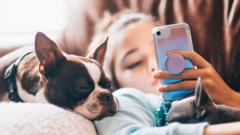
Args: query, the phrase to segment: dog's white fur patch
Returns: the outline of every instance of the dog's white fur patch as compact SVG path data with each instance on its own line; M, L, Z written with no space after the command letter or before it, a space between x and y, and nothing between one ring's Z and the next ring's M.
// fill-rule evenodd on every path
M88 104L82 104L84 105L80 105L75 108L74 107L74 112L76 112L81 115L90 120L92 120L97 117L97 116L101 114L102 108L102 106L99 106L94 112L90 112L90 110L88 110L86 105Z
M86 67L90 75L95 83L95 85L97 85L99 81L101 76L101 72L99 68L99 66L94 63L90 62L83 62L83 63Z
M90 120L92 120L96 117L102 113L103 106L99 105L95 108L93 109L95 110L88 110L89 101L94 102L100 102L96 99L92 99L93 96L92 96L94 92L92 92L88 97L83 104L79 105L74 108L74 111L81 115ZM94 90L95 91L99 89L97 85Z
M27 93L28 92L24 89L22 87L19 80L17 79L16 78L17 91L21 99L25 102L35 102L48 103L48 102L44 94L44 90L43 88L38 91L35 96L31 94Z

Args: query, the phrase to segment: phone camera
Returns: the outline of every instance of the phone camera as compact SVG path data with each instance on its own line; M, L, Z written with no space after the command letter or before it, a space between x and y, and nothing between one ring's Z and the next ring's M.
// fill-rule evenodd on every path
M156 33L157 36L160 36L161 34L160 30L159 32L158 30Z

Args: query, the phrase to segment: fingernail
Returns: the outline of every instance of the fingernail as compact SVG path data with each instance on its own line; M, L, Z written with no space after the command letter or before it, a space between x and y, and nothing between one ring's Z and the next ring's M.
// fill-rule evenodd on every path
M157 78L157 74L154 74L153 73L152 78L156 79Z
M160 74L159 72L153 72L152 77L154 78L158 78Z
M166 54L171 55L175 53L174 51L170 51Z
M180 50L172 50L167 53L169 55L178 54L178 51Z
M162 85L158 87L158 91L161 92L167 91L166 90L167 85Z

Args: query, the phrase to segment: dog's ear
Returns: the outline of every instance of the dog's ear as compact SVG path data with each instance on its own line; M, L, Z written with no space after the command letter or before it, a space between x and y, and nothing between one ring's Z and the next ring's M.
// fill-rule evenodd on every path
M40 62L39 69L40 73L44 74L46 77L51 74L51 73L55 67L56 66L57 66L60 60L64 59L64 56L62 52L55 42L50 39L44 34L40 32L39 31L36 35L35 40L35 49L36 55Z
M89 58L90 58L94 59L98 61L100 65L103 65L104 60L107 47L108 37L106 37L104 41L101 43L99 47L94 50L94 51L89 53L87 56Z
M201 79L202 78L198 77L195 90L195 104L196 116L200 121L200 119L204 119L205 116L207 116L207 111L208 109L213 107L213 103L212 101L204 90L202 86Z
M203 106L208 105L212 102L208 95L207 94L203 89L201 81L201 80L200 76L197 80L197 81L195 89L195 96L196 100L195 101L196 107L200 107Z

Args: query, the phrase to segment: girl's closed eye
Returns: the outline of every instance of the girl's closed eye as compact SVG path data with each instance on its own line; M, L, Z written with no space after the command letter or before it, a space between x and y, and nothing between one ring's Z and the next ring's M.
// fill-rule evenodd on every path
M133 69L139 67L142 63L143 65L143 60L138 60L136 61L131 62L125 66L127 67L125 68L129 69Z
M125 58L123 61L123 65L124 69L135 69L141 67L143 64L144 66L144 59L141 55L140 57L138 53L133 53L135 54L131 54L126 57Z

